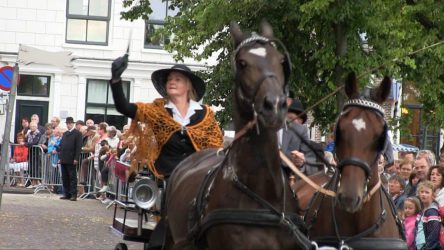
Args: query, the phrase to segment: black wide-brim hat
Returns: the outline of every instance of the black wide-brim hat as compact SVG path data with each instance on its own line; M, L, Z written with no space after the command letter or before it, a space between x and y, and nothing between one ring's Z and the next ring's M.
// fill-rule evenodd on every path
M288 109L288 112L291 112L296 114L303 119L303 123L304 125L307 120L307 115L305 112L305 110L300 100L295 98L296 99L293 99L291 104ZM301 116L300 115L301 113L305 113Z
M166 97L167 95L166 88L165 88L168 76L171 72L175 71L183 74L189 78L196 93L196 101L201 100L204 95L205 91L205 84L203 80L198 76L193 73L186 65L181 64L177 64L168 69L162 69L154 71L151 76L152 81L154 86L158 92L161 96Z

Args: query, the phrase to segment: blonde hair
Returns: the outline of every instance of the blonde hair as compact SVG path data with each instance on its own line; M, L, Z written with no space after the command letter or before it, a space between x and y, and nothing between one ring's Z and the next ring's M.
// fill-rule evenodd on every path
M33 121L32 120L29 124L30 129L32 126L33 126L37 128L38 128L38 126L37 122Z
M418 184L417 189L416 195L419 196L421 190L425 188L428 188L432 190L432 194L433 193L435 192L435 188L434 184L430 181L428 180L424 180L426 181L422 181Z
M405 165L411 165L412 167L412 171L414 167L414 161L412 161L408 159L404 159L399 162L399 166L400 168Z
M189 87L188 94L187 92L188 96L188 99L191 100L196 101L197 97L197 93L192 84L191 80L187 77L186 76L187 81L186 79L187 84Z

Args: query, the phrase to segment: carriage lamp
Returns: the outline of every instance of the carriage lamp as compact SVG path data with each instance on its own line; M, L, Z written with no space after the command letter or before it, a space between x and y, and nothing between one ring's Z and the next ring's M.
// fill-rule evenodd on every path
M136 205L141 208L147 210L152 208L160 198L159 194L160 194L156 181L149 177L143 177L138 180L134 186L132 193L133 193L133 199Z

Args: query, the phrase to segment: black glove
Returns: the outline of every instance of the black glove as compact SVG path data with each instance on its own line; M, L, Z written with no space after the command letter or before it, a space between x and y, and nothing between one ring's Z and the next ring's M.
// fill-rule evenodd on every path
M112 80L113 82L120 81L122 73L125 71L128 65L128 54L123 55L125 56L119 57L113 61L111 70L112 72Z

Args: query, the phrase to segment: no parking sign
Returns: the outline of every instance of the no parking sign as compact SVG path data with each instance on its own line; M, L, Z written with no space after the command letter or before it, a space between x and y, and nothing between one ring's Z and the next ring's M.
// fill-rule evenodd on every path
M4 90L5 91L9 91L11 88L12 84L12 80L13 76L14 68L10 66L5 66L1 68L0 69L0 89ZM17 81L18 84L19 80L19 78Z

